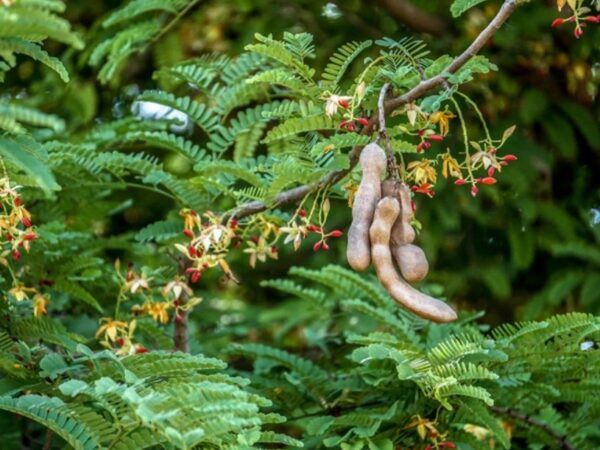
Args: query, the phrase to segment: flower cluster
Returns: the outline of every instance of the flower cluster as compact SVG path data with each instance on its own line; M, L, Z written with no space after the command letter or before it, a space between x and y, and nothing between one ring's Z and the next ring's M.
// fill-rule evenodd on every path
M104 347L114 350L117 355L124 356L140 353L145 353L149 350L141 345L134 342L134 335L137 323L135 320L128 322L117 320L110 318L103 318L101 321L102 324L96 332L96 338L102 338L100 342Z
M462 115L459 109L459 114L463 128L465 145L464 158L460 163L453 155L448 148L445 152L432 157L411 161L402 165L402 178L410 184L413 192L426 195L431 198L435 196L434 187L437 181L438 171L438 165L441 161L441 175L446 179L450 177L455 178L455 185L470 185L473 197L479 193L479 185L490 185L496 183L495 173L500 172L504 166L518 158L510 154L499 157L498 151L512 134L515 128L511 127L505 131L501 139L492 139L488 134L484 140L478 142L468 141ZM430 149L434 143L443 143L450 130L450 121L457 116L447 109L428 114L422 111L417 105L411 104L405 107L405 111L410 126L401 125L395 128L401 135L414 137L418 139L416 146L416 153L423 153ZM470 145L476 152L471 155ZM475 173L480 170L485 173L481 175ZM467 98L467 102L474 106L472 101ZM459 105L455 102L457 109Z
M286 226L281 228L280 231L287 235L284 241L284 245L293 241L294 250L298 250L301 244L302 240L306 238L311 232L318 236L318 240L313 246L313 251L317 251L322 250L326 251L330 249L328 242L328 238L339 238L344 234L339 230L333 230L329 232L325 231L323 226L318 225L311 223L311 219L307 214L306 210L300 208L295 216Z
M232 219L223 224L221 218L209 211L201 216L195 211L188 209L183 209L180 214L184 219L184 228L183 233L190 241L187 246L176 244L176 248L192 262L192 266L187 269L192 283L196 283L204 271L218 265L229 278L236 279L225 259L232 244L236 239L237 221Z
M578 39L584 34L584 27L586 27L588 23L600 24L600 15L592 15L589 7L583 5L580 0L557 0L558 11L562 11L565 5L568 5L572 12L572 14L566 18L559 17L553 20L551 27L557 27L567 23L574 23L573 35Z
M33 227L30 212L26 209L18 192L21 186L12 185L7 176L0 178L0 201L1 205L0 216L0 263L8 268L11 263L20 263L23 252L29 253L32 242L38 239L38 235ZM47 296L35 288L26 286L14 277L12 287L8 292L10 297L18 302L31 301L34 316L38 317L47 314L47 307L50 301Z
M369 125L369 120L365 117L356 117L354 111L357 108L365 93L365 83L360 83L357 88L354 96L341 96L336 94L332 94L328 92L324 92L321 98L325 101L325 112L327 116L331 118L337 114L339 109L343 109L343 119L339 124L339 128L352 132L358 131L358 126L365 127Z
M138 272L133 269L133 265L129 264L123 275L120 262L117 260L115 264L116 273L121 285L114 318L103 318L95 337L101 338L102 345L113 350L119 355L126 355L148 351L146 348L134 342L134 333L137 321L133 318L128 321L120 320L119 308L122 303L129 301L136 303L131 306L130 310L132 317L148 316L160 324L167 324L172 320L177 322L181 320L184 313L189 311L201 302L202 298L194 297L194 293L186 281L178 277L163 284L159 283L153 286L154 277L148 276L143 270Z
M426 418L423 418L417 415L413 417L411 422L404 429L415 429L421 441L425 441L425 445L421 448L424 450L457 449L456 444L447 438L447 433L440 433L436 427L436 423Z
M38 236L32 227L31 216L30 212L24 206L18 192L20 186L13 186L8 178L5 177L0 179L0 200L2 207L0 214L0 245L2 249L0 256L0 260L5 266L7 257L10 257L13 261L18 262L22 256L22 251L28 252L32 241L38 239Z

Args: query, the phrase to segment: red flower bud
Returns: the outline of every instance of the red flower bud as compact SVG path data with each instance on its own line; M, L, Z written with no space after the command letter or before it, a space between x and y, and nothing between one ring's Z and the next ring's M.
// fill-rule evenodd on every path
M249 238L253 243L257 244L259 241L259 237L257 236L252 236Z
M191 245L190 244L187 248L189 254L192 258L197 256L197 251L195 247Z
M421 144L418 144L416 148L416 152L419 153L423 151L424 143L419 143Z
M329 246L326 242L323 242L322 247L323 250L328 251L330 247Z
M137 347L135 352L136 354L147 353L148 351L148 349L142 346L138 346L140 347Z
M122 338L118 338L116 341L117 345L121 346L121 347L125 344L125 340Z
M300 217L306 217L307 214L305 209L301 208L303 209L300 209L298 213Z
M490 168L489 166L487 173L489 177L492 177L494 174L496 169L494 168L496 167L491 166Z
M345 109L347 109L349 108L349 104L347 100L341 99L339 100L338 101L338 105Z
M455 449L456 447L456 446L453 442L449 441L444 441L439 444L439 446L444 448Z
M347 127L349 123L349 121L345 120L341 122L340 121L339 128L342 129L343 129Z
M580 26L575 28L574 33L575 38L579 39L583 34L583 30Z
M8 234L7 237L7 241L11 242L14 238L12 234Z
M35 233L31 232L24 235L24 240L28 241L32 241L38 239L38 235Z
M466 180L464 179L459 179L455 180L454 184L460 186L464 185L466 184Z
M593 23L600 23L600 15L598 16L588 16L584 18L585 21Z
M20 197L15 197L14 202L14 203L16 206L20 206L22 203L22 201Z
M19 261L21 257L21 253L17 250L13 250L12 253L12 257L15 262L17 262Z
M443 141L444 137L440 135L436 134L432 134L428 136L427 135L427 139L434 141L439 142Z
M188 229L184 229L183 232L184 235L191 239L194 238L194 234L192 230Z
M478 193L479 189L478 190L477 186L473 186L471 189L471 195L474 197L476 197Z
M423 142L423 146L425 149L429 149L431 147L431 143L429 142Z
M230 228L233 229L237 228L238 222L236 219L232 219L229 224Z
M423 136L425 132L425 130L418 130L417 133L418 136Z
M278 247L274 245L272 246L271 247L271 253L276 254L278 253Z
M313 224L311 224L307 226L307 230L311 232L320 233L322 233L323 230L322 227L317 226Z
M25 217L23 217L21 223L27 228L31 227L32 224L29 218Z
M360 125L364 126L368 126L369 122L369 120L365 118L358 118L357 120Z
M491 185L495 184L497 181L495 178L491 177L484 177L486 178L482 178L481 181L482 184Z
M348 124L347 129L351 132L353 132L355 128L354 122L352 122Z
M501 159L504 161L508 161L508 162L517 160L517 157L515 155L509 154L507 155L506 155Z
M316 243L313 246L313 251L316 252L321 249L322 245L322 242L320 241Z
M338 238L342 236L343 234L343 232L339 230L335 230L331 232L327 235L334 238Z
M198 282L201 277L201 272L197 270L193 272L191 276L191 282L194 284Z
M564 19L562 18L555 18L551 24L551 27L557 27L563 24L564 23Z

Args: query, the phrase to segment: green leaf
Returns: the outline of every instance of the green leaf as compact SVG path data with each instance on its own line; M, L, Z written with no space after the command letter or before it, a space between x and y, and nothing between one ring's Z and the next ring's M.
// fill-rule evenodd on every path
M61 190L47 164L47 154L40 144L26 136L18 136L12 138L0 137L0 155L5 158L9 162L24 172L32 178L36 184L48 194Z
M486 0L455 0L451 6L450 10L454 18L458 17L471 8L485 1Z

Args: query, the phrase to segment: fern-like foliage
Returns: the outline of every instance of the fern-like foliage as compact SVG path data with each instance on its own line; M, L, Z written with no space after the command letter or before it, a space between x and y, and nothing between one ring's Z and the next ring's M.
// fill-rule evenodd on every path
M576 448L594 448L598 439L585 431L598 426L597 416L589 415L600 406L590 391L596 388L600 357L596 348L582 347L583 342L597 339L600 333L600 319L587 314L570 314L551 318L546 321L504 326L489 334L469 323L449 325L432 325L404 314L373 281L337 266L327 266L320 270L292 269L292 275L311 282L310 289L288 280L265 283L295 299L281 306L287 313L271 312L272 320L289 333L302 328L320 352L310 357L297 348L294 353L254 344L232 345L230 353L255 362L253 371L242 371L272 399L278 412L293 417L296 411L312 411L294 422L308 440L317 438L327 446L354 446L365 449L373 441L395 446L400 440L394 429L406 427L400 442L407 446L412 432L415 444L421 442L414 424L415 416L431 418L431 424L458 447L488 448L489 441L508 449L513 440L523 438L540 446L555 446L557 435ZM511 423L512 437L503 425ZM330 315L341 307L343 315ZM318 330L329 330L326 334L318 335ZM277 385L279 394L271 390Z

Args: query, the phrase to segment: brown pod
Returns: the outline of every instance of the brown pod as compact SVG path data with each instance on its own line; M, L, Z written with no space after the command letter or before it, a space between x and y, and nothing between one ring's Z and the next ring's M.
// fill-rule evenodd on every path
M391 246L391 251L403 277L407 281L411 283L415 283L423 280L428 273L429 267L428 261L424 252L420 247L413 244L405 244L403 245Z
M382 184L382 195L396 198L400 203L401 212L392 229L391 242L394 246L410 243L414 241L416 234L414 229L411 224L412 219L414 215L412 211L410 190L407 185L395 180L387 179Z
M364 271L369 267L371 258L369 235L369 228L372 221L375 208L381 197L381 186L380 179L386 168L386 155L382 148L375 143L371 143L362 150L359 161L363 172L362 179L354 199L352 214L353 220L348 232L347 259L351 267L357 271Z
M420 292L412 287L399 276L395 269L390 248L390 242L392 226L400 213L400 206L397 199L385 196L377 205L370 231L371 249L372 257L378 278L394 300L422 318L441 323L454 321L457 317L456 313L450 306L443 302Z
M400 203L400 213L393 226L390 241L390 248L395 261L405 280L411 283L418 282L425 278L429 269L429 265L425 254L421 248L412 244L416 234L411 222L414 215L411 202L411 194L407 185L395 180L387 180L382 183L382 191L384 196L390 196L398 199Z

